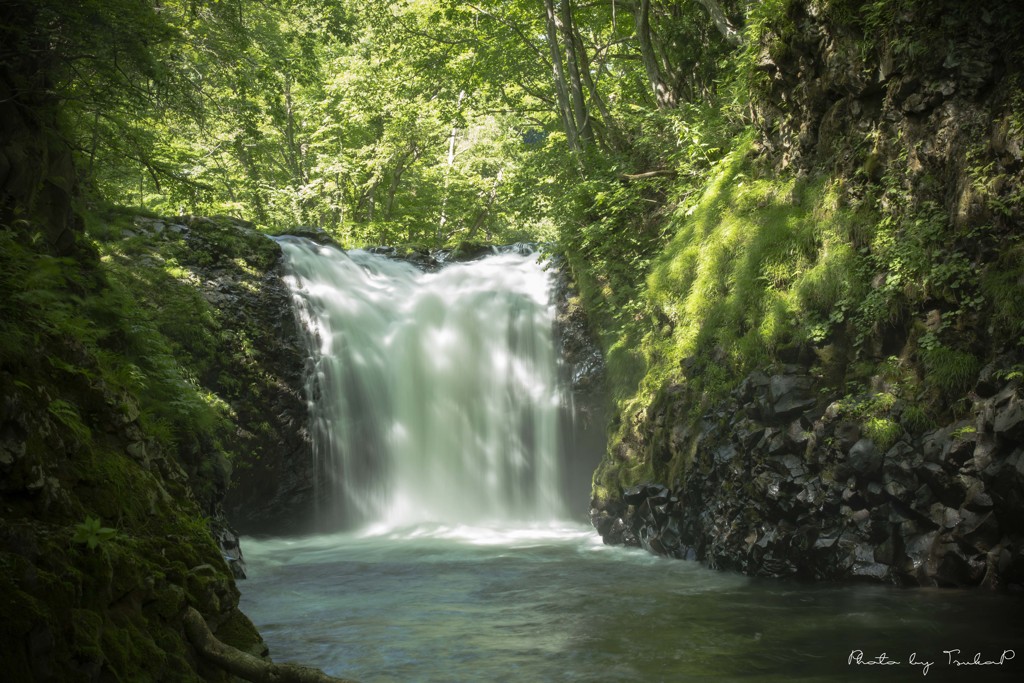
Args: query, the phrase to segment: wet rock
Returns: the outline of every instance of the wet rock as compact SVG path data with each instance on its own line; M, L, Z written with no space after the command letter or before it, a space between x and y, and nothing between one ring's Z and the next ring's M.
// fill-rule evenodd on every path
M967 556L957 544L944 544L935 549L938 555L934 573L934 579L939 586L961 587L978 585L985 574L986 565L985 556Z
M861 434L861 429L859 424L849 421L842 421L835 425L834 437L839 448L842 452L847 452L860 440Z
M871 439L860 439L851 447L847 457L847 463L854 472L862 476L870 476L878 473L881 469L883 461L882 453L880 453Z
M993 429L997 437L1010 442L1019 443L1024 439L1024 402L1018 395L1013 395L1008 401L999 407L995 413L992 423Z
M663 505L668 501L670 494L669 490L666 486L659 484L648 484L646 488L647 502L653 506Z
M647 485L638 485L624 490L622 498L628 505L639 505L645 501L647 497Z
M1024 508L1024 449L1009 444L989 430L1000 410L1008 415L1016 391L997 391L991 398L976 402L974 415L914 438L906 434L883 454L840 409L804 413L782 423L775 418L770 395L772 379L791 375L780 374L751 376L732 395L749 397L749 401L707 411L720 427L707 430L694 455L694 465L683 484L666 496L660 485L644 484L624 491L629 500L636 501L625 518L624 539L662 555L700 559L712 567L762 576L798 576L816 579L841 578L918 585L1006 585L1014 572L1024 572L1024 562L1007 536L1024 536L1024 518L1013 512ZM662 431L672 426L664 413L651 416ZM607 541L616 533L610 521L598 526Z
M762 395L769 385L771 380L767 374L759 371L755 371L746 377L739 385L734 393L735 396L745 403L752 402L757 396Z
M815 405L816 400L811 391L813 383L809 377L794 375L775 375L770 378L767 397L762 401L761 410L764 419L775 422L784 420L796 416Z
M736 447L731 443L723 445L716 450L713 457L715 462L720 465L728 463L734 459L738 453Z
M803 453L804 450L811 437L811 433L803 420L799 419L792 421L786 431L786 436L789 447L798 453Z
M329 246L333 246L340 249L341 245L336 241L334 237L320 226L302 225L288 229L288 234L297 237L308 239L321 245Z

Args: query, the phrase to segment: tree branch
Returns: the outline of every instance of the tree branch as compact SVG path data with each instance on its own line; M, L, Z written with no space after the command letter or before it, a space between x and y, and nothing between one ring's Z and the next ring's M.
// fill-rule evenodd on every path
M670 169L658 169L650 171L634 174L626 174L624 173L619 176L622 180L639 180L656 177L666 177L673 178L677 176L677 171Z
M712 21L718 30L729 43L735 46L739 46L742 42L742 36L733 25L729 21L721 7L716 0L697 0L708 12Z

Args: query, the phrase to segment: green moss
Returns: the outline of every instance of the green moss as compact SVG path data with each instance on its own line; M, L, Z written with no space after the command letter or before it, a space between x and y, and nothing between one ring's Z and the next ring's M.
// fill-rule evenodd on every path
M96 670L103 666L106 657L102 643L103 627L103 617L95 611L83 609L72 609L70 624L72 632L71 640L72 644L72 655L75 660L85 664L85 668Z
M257 656L261 656L265 649L258 631L246 615L239 610L233 610L228 617L217 629L216 634L217 638L226 644Z
M120 680L127 681L158 680L167 674L167 657L163 650L157 647L149 631L150 625L139 615L126 612L113 612L103 628L101 642L103 654L107 661L107 671ZM175 672L185 680L199 680L196 676L189 677L187 670Z
M981 291L991 305L994 327L1000 336L1010 339L1024 337L1024 278L1024 246L1020 242L1002 245L998 261L981 273Z
M955 396L967 390L974 382L980 369L980 361L972 354L940 345L922 350L921 354L926 373L925 378L928 383L935 387L946 396Z
M884 451L891 447L903 433L902 425L891 419L882 417L870 416L863 423L863 432L866 437L872 439L878 448Z
M910 404L904 410L901 416L901 423L907 431L913 434L919 434L936 426L935 420L930 415L926 407L919 404Z
M649 344L663 346L657 356L667 361L655 384L678 376L678 363L684 358L696 358L701 372L726 360L721 384L709 382L707 375L687 379L700 382L703 389L719 397L747 371L768 361L776 349L800 340L827 337L845 318L833 315L852 293L863 287L857 280L857 257L846 236L865 220L862 212L841 208L834 185L825 177L802 182L764 175L743 144L726 159L695 210L676 218L676 234L654 265L647 281L650 302L672 324L672 335L648 338Z

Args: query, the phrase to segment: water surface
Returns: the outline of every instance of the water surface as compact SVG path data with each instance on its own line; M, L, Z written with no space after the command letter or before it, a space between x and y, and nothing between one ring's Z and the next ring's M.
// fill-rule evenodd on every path
M925 668L909 662L933 662L924 681L1017 681L1024 668L1024 604L1018 596L946 590L905 590L876 586L815 586L759 580L706 569L699 564L656 557L639 550L603 546L592 530L582 525L494 526L484 528L432 525L413 528L291 538L244 540L251 577L242 584L242 607L261 630L276 661L296 661L361 681L738 681L917 680ZM1004 650L1015 650L1019 657L1002 665L956 667L948 660L998 659ZM851 653L859 649L865 662L885 654L895 665L849 664Z

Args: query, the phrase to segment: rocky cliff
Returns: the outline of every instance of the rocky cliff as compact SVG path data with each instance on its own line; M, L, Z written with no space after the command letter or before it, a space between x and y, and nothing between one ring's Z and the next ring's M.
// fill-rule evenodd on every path
M306 351L292 312L291 296L285 283L281 250L275 242L248 223L234 218L185 217L169 218L135 217L130 224L104 243L112 261L135 279L146 281L142 296L174 345L179 361L193 373L198 384L219 400L229 424L219 435L219 447L231 457L225 458L218 477L217 508L211 514L223 512L235 527L245 532L292 531L309 527L316 497L307 424L307 405L303 392Z
M631 544L756 575L830 579L861 579L917 585L1003 586L1024 584L1022 405L1021 221L1024 217L1024 128L1020 40L1024 19L1017 3L991 1L978 4L899 2L786 2L762 13L748 35L754 140L714 182L693 217L680 220L676 239L654 268L652 283L669 291L654 300L655 316L669 338L688 323L680 311L705 315L677 365L655 365L645 382L650 393L621 412L610 449L596 476L592 519L607 542ZM712 239L722 215L760 229L779 218L775 244L793 244L779 259L756 236L720 263L707 263L698 241ZM696 305L686 292L700 284L723 302ZM732 275L706 284L700 279L714 268L733 268Z

